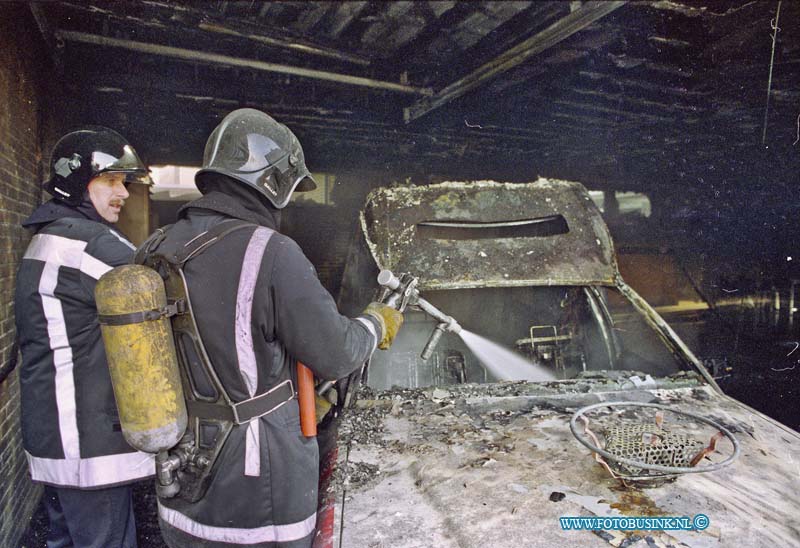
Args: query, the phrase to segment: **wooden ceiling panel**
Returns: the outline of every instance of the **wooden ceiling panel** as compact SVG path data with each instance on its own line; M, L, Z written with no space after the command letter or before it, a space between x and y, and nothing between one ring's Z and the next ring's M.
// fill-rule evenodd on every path
M428 94L436 94L490 62L505 59L509 52L593 2L471 2L447 1L271 2L74 0L35 4L36 14L59 78L75 101L93 97L77 111L98 123L105 117L143 135L149 120L158 120L159 127L194 135L207 131L224 113L239 106L252 106L282 115L300 131L324 166L366 162L376 165L409 165L410 158L420 158L415 167L444 175L470 169L514 175L509 158L528 169L538 166L554 171L567 158L571 173L619 175L619 187L641 184L642 172L654 180L669 179L657 170L678 169L687 175L672 179L695 185L711 157L731 162L713 173L734 173L731 149L755 165L767 159L787 174L797 172L800 105L800 2L782 2L767 109L775 2L662 0L655 2L631 2L485 80L406 126L402 112ZM158 155L183 154L164 136L158 138ZM295 72L263 72L256 63L278 64ZM148 54L119 47L131 43L158 46ZM170 47L197 53L180 57L167 55ZM355 81L377 82L384 87L356 87ZM766 118L768 155L760 142ZM214 54L232 62L208 62ZM335 76L327 79L315 78L321 71ZM486 161L463 161L485 155Z

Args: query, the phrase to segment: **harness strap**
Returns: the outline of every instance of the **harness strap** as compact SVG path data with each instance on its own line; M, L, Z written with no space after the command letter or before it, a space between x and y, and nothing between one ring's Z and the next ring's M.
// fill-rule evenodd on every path
M144 265L150 255L158 246L166 236L166 232L174 225L171 224L157 229L136 249L133 260L134 264Z
M136 260L154 269L164 278L170 305L177 307L171 321L177 347L187 344L199 360L194 360L180 352L181 373L189 419L195 428L194 441L190 442L192 455L202 457L202 465L182 469L184 474L179 480L181 497L191 502L198 500L204 495L216 461L234 425L246 425L245 440L245 475L260 476L259 421L254 419L271 413L297 396L291 378L281 382L263 394L255 395L258 377L250 328L250 309L253 304L253 294L263 252L273 230L238 219L230 219L215 225L208 230L197 235L180 247L171 245L166 249L160 249L171 226L161 229L145 242L136 255ZM205 349L194 317L184 269L186 263L237 230L250 227L255 228L245 251L236 302L236 348L239 370L250 397L244 401L233 402L221 381ZM120 318L104 318L103 320L123 323L161 318L172 312L165 310L150 310ZM202 445L199 427L203 420L217 426L220 433L207 447ZM192 376L195 372L204 376L214 389L215 397L202 396L196 389ZM183 307L183 313L177 310L178 305Z
M178 314L184 314L187 310L186 301L181 299L167 305L163 308L140 311L130 313L109 315L105 314L98 314L98 320L101 325L116 326L159 320L163 317L168 318Z
M231 422L238 425L246 424L253 419L269 414L294 398L295 392L291 379L287 379L266 392L252 398L236 403L231 406L223 404L194 400L187 401L187 409L190 416Z
M236 403L228 404L221 399L217 403L187 398L187 410L190 416L200 418L225 421L240 425L270 413L294 398L296 394L292 380L288 379L264 393ZM159 229L145 241L136 253L136 263L143 264L151 257L157 257L170 263L174 269L182 269L186 262L196 257L228 235L240 229L251 227L259 228L259 225L238 219L230 219L221 222L191 239L178 252L162 254L158 252L158 247L166 237L167 233L174 225L169 225ZM100 322L107 325L121 325L151 321L188 312L187 300L179 299L162 308L126 314L100 316Z
M242 228L260 226L253 223L237 219L228 219L217 224L208 230L199 234L187 242L181 250L169 256L159 255L180 269L188 260L201 253L211 245L233 232ZM156 253L157 249L166 237L167 232L175 225L171 224L156 230L136 251L134 258L134 264L145 264L150 256Z
M211 245L222 239L229 234L240 229L250 227L259 227L255 224L237 219L230 219L217 224L210 229L200 234L186 243L182 249L176 253L171 262L176 263L182 267L187 261L203 252Z

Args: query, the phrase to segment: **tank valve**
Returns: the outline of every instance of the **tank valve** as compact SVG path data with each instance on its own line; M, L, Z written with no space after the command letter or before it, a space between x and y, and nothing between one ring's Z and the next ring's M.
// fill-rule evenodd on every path
M159 496L163 498L171 498L177 495L180 490L180 485L175 476L181 465L181 460L179 456L175 455L170 455L168 451L162 451L156 454L156 477L157 475L156 489Z

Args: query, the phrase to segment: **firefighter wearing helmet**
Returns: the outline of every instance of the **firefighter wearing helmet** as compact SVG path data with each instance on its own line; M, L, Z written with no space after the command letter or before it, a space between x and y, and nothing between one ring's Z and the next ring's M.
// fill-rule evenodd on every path
M46 485L44 499L51 522L47 546L137 546L131 501L130 483L154 474L153 456L132 449L121 435L92 289L105 272L132 261L134 246L113 227L128 196L127 184L149 182L146 168L128 141L116 132L104 127L87 127L67 134L54 147L50 163L50 176L43 186L54 197L37 208L23 224L34 233L18 269L15 297L16 327L22 358L20 374L22 436L32 480Z
M296 394L298 361L306 365L322 380L344 378L368 360L377 347L388 348L403 321L400 312L376 302L354 320L340 315L330 294L321 286L313 267L295 242L279 232L279 215L294 191L314 190L315 184L306 166L302 147L292 131L261 111L240 108L226 116L209 137L196 183L203 196L181 208L177 223L157 232L142 247L142 262L166 274L168 293L172 278L167 272L179 269L186 309L194 322L172 321L185 382L189 429L180 444L158 459L161 472L180 466L173 486L167 474L159 490L159 519L163 536L170 548L209 547L310 547L315 533L319 458L316 439L302 435Z

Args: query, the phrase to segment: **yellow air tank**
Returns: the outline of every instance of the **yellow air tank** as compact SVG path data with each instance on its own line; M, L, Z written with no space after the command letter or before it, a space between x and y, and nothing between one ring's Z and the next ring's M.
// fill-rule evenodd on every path
M101 277L95 288L95 295L102 334L123 434L128 443L138 450L155 453L166 450L176 445L183 435L187 425L187 416L171 325L169 318L156 312L164 309L167 304L163 280L153 269L139 265L125 265L113 269Z

